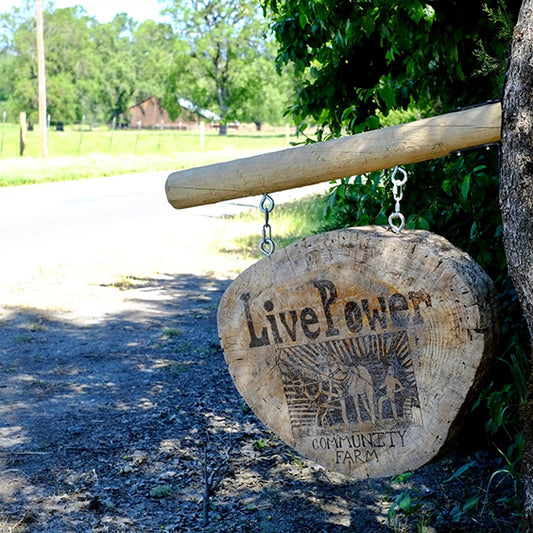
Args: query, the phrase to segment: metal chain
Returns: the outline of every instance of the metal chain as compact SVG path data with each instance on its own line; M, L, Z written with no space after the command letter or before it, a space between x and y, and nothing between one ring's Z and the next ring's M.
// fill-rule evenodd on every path
M262 253L266 256L270 256L274 252L275 248L275 244L272 237L271 227L269 223L269 216L275 206L274 201L268 194L264 194L261 200L259 205L260 209L265 215L265 221L262 230L262 239L260 242L259 247Z
M397 165L392 173L391 180L393 187L393 195L395 202L395 211L388 217L389 226L395 233L400 234L405 226L405 217L400 211L400 203L403 197L403 187L407 182L408 177L406 171ZM398 171L402 173L404 179L396 179L396 175Z

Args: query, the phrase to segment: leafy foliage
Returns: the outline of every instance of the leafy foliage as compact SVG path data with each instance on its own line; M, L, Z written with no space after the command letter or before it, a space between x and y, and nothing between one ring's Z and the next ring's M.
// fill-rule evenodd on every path
M485 3L493 10L495 5L505 13L516 14L520 1L503 2L479 0L434 2L379 0L263 0L263 6L272 13L272 29L279 44L277 59L278 69L290 63L301 77L297 98L291 109L297 124L311 120L319 125L318 140L340 134L343 128L354 133L379 126L378 111L383 115L396 108L406 109L412 102L427 113L447 111L451 108L492 98L500 80L489 76L493 73L481 68L475 52L483 49L486 56L500 60L505 53L507 43L494 38L499 22L486 14Z
M90 120L110 120L118 117L132 105L152 96L162 99L170 113L176 116L180 113L178 98L187 98L198 107L214 110L218 107L224 120L251 120L280 122L291 91L291 77L277 75L274 65L272 45L265 36L265 23L253 2L244 3L227 0L209 0L197 2L167 0L167 11L175 26L147 20L140 24L123 13L104 25L91 17L80 6L55 10L51 2L44 11L44 31L48 111L54 122L81 122L83 115ZM0 111L6 110L12 118L24 110L32 122L37 116L37 73L34 2L26 0L22 5L0 15Z
M179 64L174 65L180 70L180 75L188 76L189 83L182 87L182 94L202 107L217 110L222 124L232 121L259 121L267 119L269 109L263 105L265 94L269 96L266 101L275 108L281 109L274 101L288 101L290 87L277 77L274 69L272 48L265 36L266 23L256 2L249 0L170 0L164 12L171 17L176 32L184 36L191 52L188 73L184 73Z

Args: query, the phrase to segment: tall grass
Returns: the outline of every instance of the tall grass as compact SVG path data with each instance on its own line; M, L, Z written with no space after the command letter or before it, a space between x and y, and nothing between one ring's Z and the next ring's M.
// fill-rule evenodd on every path
M323 220L327 202L327 195L318 195L314 194L285 204L276 205L270 216L270 224L272 228L272 238L276 246L276 250L287 246L298 239L311 235L317 232ZM229 236L219 247L219 252L239 254L245 258L258 259L263 257L259 247L262 236L262 227L264 220L264 216L257 207L236 215L228 215L223 218L233 223L231 225L237 233Z

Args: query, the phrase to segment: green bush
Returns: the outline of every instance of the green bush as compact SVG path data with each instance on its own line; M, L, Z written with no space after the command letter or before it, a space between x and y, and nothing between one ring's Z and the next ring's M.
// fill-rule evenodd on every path
M474 427L485 426L485 438L501 455L502 466L490 476L511 475L517 488L520 481L518 466L521 458L523 440L521 431L520 410L525 402L527 387L527 358L528 334L516 294L507 273L506 262L502 239L502 225L498 201L498 150L494 147L487 149L480 149L471 153L433 160L422 164L405 166L409 176L401 203L401 211L406 218L406 228L430 230L445 237L453 244L470 254L492 278L498 292L502 313L501 339L497 359L489 373L486 386L473 405ZM325 219L320 229L324 231L342 227L372 224L388 225L388 216L395 210L392 196L391 171L346 178L338 183L328 201ZM518 488L514 496L518 499Z

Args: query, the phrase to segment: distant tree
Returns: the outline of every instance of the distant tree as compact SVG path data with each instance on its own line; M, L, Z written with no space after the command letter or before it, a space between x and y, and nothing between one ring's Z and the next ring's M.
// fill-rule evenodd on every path
M163 98L174 56L179 52L180 44L174 34L170 25L160 23L150 20L146 20L133 30L131 51L133 60L135 77L136 82L134 96L138 102L152 96Z
M54 120L65 122L77 120L91 108L91 104L97 96L94 81L98 71L98 63L95 47L88 28L97 22L86 15L85 11L79 6L74 8L67 8L44 12L44 28L48 110ZM8 95L8 107L13 115L23 110L27 112L30 119L37 113L37 73L35 27L34 11L15 9L10 13L2 15L0 22L4 28L2 44L0 51L0 72L4 73L0 85Z
M8 95L7 107L10 114L14 115L24 110L31 116L31 110L37 110L37 75L35 29L35 19L28 1L20 7L15 7L11 12L0 15L0 74L0 82L1 92Z
M81 7L58 9L52 12L45 12L44 20L45 28L45 51L47 86L47 106L50 114L56 121L67 122L79 121L84 115L89 113L96 95L93 79L98 75L97 51L89 30L90 25L96 23L95 19L89 18Z
M174 26L147 20L140 25L124 13L116 15L111 22L103 24L88 16L82 7L57 9L49 2L44 12L44 30L48 107L53 120L64 122L80 121L83 116L109 121L126 112L131 105L151 96L160 97L172 116L179 115L178 97L184 97L199 107L217 111L223 126L229 121L280 121L292 84L275 73L273 47L265 36L265 21L256 2L231 0L167 0L167 9ZM0 106L9 108L13 116L24 109L32 119L37 109L37 79L35 25L33 1L25 0L22 5L0 16Z
M287 121L285 113L294 95L295 78L286 72L283 76L277 75L274 59L274 53L269 53L269 55L256 59L251 68L249 64L243 62L240 75L247 88L247 96L237 111L237 120L244 122L266 123L273 125L282 125Z
M177 49L176 38L170 26L149 21L138 24L124 14L117 15L111 22L103 24L88 16L82 7L56 9L49 3L44 13L44 31L48 108L53 120L64 122L80 121L84 115L103 120L111 120L127 110L130 105L149 96L163 96L171 65ZM24 109L32 119L37 110L37 77L35 24L33 2L26 1L22 6L0 16L0 99L14 116Z
M275 76L273 70L269 73L264 61L270 54L265 36L266 24L258 3L252 0L167 0L166 7L163 12L170 15L175 31L186 38L191 50L191 61L186 75L180 65L176 66L188 83L181 94L200 107L216 109L220 116L221 134L225 133L227 123L234 120L250 119L251 114L251 102L260 98L262 87L274 82Z
M137 24L123 12L115 16L111 22L104 24L96 24L92 30L92 38L98 51L99 70L97 79L100 90L98 101L100 107L106 109L106 120L117 119L121 113L125 112L133 102L137 80L135 63L132 52L133 42L133 32Z

